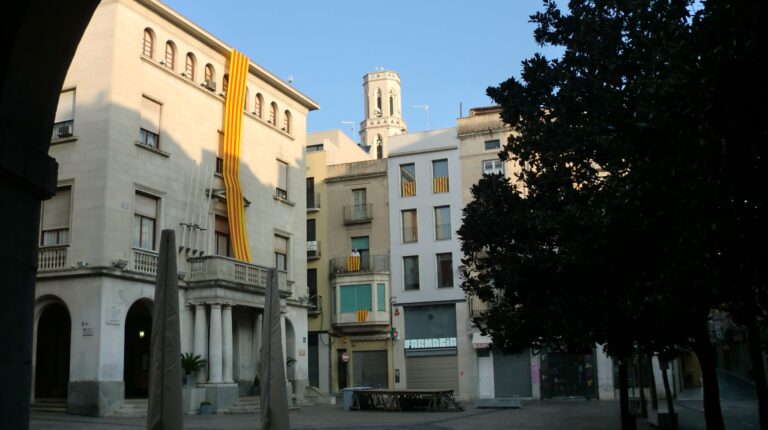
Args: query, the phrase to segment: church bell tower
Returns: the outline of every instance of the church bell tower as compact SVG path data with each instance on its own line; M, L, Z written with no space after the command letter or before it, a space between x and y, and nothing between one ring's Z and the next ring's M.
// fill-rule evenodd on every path
M360 125L361 144L369 146L372 158L382 158L387 157L388 151L387 142L389 137L407 133L407 127L402 115L402 102L400 88L400 77L396 72L381 69L367 74L363 77L364 101L364 114L365 118Z

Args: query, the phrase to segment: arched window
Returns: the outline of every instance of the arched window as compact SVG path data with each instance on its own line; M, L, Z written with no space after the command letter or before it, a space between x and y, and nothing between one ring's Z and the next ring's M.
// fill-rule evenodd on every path
M205 67L204 76L204 80L209 83L214 82L215 76L215 71L212 65L208 63Z
M194 54L190 53L186 54L185 70L185 74L189 79L194 80L195 76L196 60Z
M149 28L145 28L143 36L143 47L142 54L150 58L153 58L154 46L154 32Z
M271 124L276 126L276 120L277 104L274 102L272 102L270 107L269 118L268 122Z
M263 97L261 93L257 93L255 100L254 111L254 113L257 117L262 118Z
M291 114L287 109L284 113L283 120L283 125L282 130L286 132L287 133L291 133Z
M165 66L173 70L175 69L175 63L176 49L174 43L171 41L167 41L165 48Z
M377 135L376 144L376 151L377 159L379 159L383 158L383 140L381 135Z
M229 76L228 74L224 74L223 78L222 87L222 91L225 95L227 93L228 89L228 84Z
M389 94L389 114L390 116L394 116L395 115L394 106L394 95L393 91L390 91Z
M378 117L382 115L382 95L380 89L377 89L376 98L376 105L377 109L376 113Z

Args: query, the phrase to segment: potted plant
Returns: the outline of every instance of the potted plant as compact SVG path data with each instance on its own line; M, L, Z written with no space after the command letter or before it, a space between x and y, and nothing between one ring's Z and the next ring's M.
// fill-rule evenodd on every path
M184 385L188 386L192 386L196 385L196 378L195 373L203 368L207 364L207 360L204 359L199 355L188 352L181 355L181 366L184 371L183 380Z
M199 414L202 415L212 415L213 413L213 407L212 403L207 401L204 401L200 403L200 407Z

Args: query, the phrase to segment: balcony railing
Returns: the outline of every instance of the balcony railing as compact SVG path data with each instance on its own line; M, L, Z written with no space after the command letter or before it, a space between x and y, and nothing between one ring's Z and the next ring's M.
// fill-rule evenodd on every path
M189 282L202 283L215 283L222 282L235 284L249 288L266 288L268 268L247 263L227 257L211 256L196 257L188 259L190 266L190 271L185 280ZM292 289L290 284L287 280L287 272L278 271L278 286L280 291L290 293Z
M158 257L158 253L153 251L134 249L133 252L133 270L140 272L154 275L157 273Z
M320 209L320 200L321 196L320 193L307 193L307 210L310 211L316 211Z
M322 311L322 296L314 295L309 297L308 302L309 307L308 312L311 313L321 313Z
M62 269L67 267L67 255L68 245L60 245L56 246L39 247L38 271Z
M307 259L317 259L321 257L321 241L307 241Z
M73 132L74 120L69 120L56 123L53 124L52 140L65 139L65 138L73 136Z
M330 262L330 273L335 276L336 275L366 273L386 273L390 272L389 255L374 255L364 254L360 256L354 256L334 258Z
M345 224L353 224L370 222L373 218L372 209L372 203L367 204L344 206L344 220Z
M474 295L469 295L468 298L469 303L470 317L474 318L481 316L482 313L488 311L491 307L490 303L482 300L478 297Z

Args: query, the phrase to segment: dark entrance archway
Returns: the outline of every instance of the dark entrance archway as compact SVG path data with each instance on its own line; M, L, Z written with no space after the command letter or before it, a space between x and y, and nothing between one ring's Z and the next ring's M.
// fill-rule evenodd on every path
M35 399L43 399L66 398L68 390L70 359L71 319L67 309L62 303L53 303L45 308L39 319L37 333L35 379Z
M125 398L144 398L148 397L150 343L152 324L152 302L146 299L138 301L132 305L126 316L124 346L124 372Z

